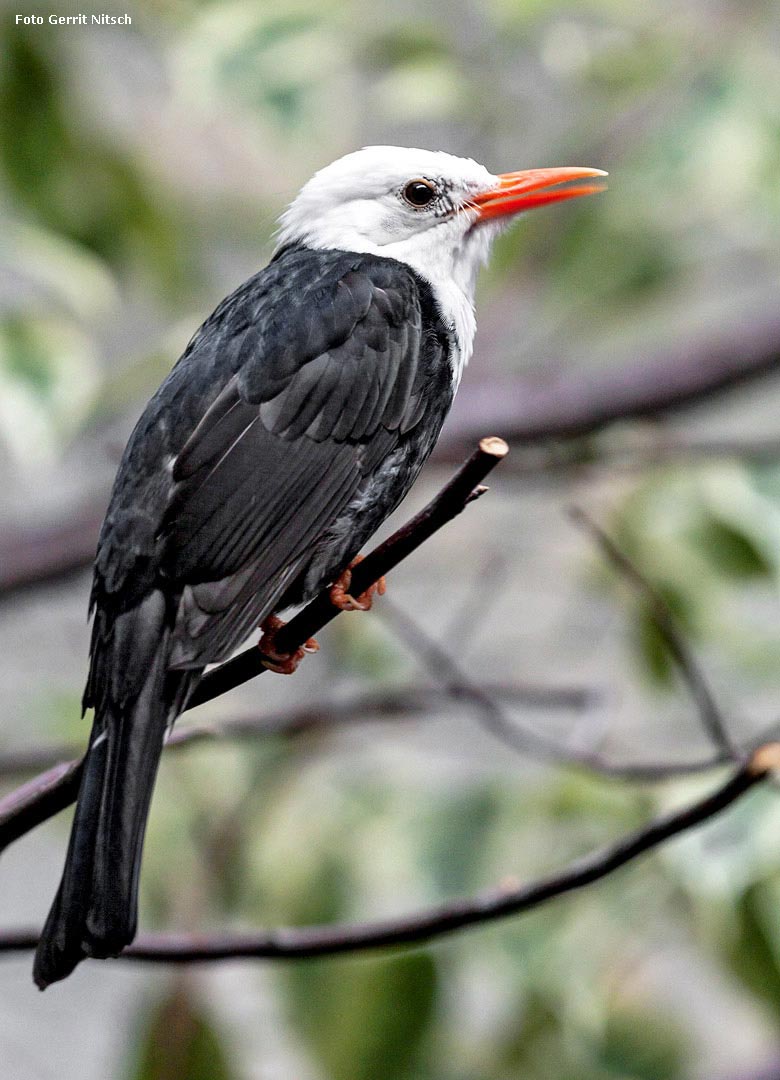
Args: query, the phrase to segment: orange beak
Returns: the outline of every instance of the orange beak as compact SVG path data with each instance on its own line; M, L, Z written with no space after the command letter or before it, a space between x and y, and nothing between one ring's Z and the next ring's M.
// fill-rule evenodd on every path
M598 169L578 167L535 169L499 175L499 186L471 198L470 203L479 213L479 221L508 216L551 203L600 192L606 188L604 183L573 184L574 181L604 177L608 174Z

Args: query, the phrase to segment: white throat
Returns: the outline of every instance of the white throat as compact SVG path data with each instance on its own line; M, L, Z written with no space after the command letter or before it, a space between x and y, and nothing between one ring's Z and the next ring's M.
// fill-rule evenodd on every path
M453 218L452 222L442 223L426 233L398 243L386 246L375 252L408 264L429 283L444 320L453 331L457 347L454 359L456 388L471 357L476 329L475 304L475 290L478 271L487 258L494 231L488 227L473 228L464 233L461 221Z

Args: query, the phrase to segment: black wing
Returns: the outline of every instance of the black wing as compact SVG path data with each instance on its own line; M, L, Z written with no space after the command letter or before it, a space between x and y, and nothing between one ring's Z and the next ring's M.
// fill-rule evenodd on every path
M165 429L172 459L161 513L135 505L143 533L157 517L152 568L174 584L180 597L170 662L174 666L201 666L225 657L277 603L305 567L314 545L360 491L362 484L419 418L424 387L421 359L423 336L419 291L414 275L400 264L367 256L299 251L281 260L288 272L280 282L277 262L267 268L276 285L271 289L262 274L225 302L199 333L161 391L154 430ZM134 496L150 497L149 484ZM201 387L192 401L192 382ZM156 472L165 471L158 457Z

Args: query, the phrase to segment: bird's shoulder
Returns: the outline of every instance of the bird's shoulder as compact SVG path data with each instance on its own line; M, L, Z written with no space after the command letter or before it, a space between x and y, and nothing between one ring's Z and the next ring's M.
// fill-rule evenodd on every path
M409 329L420 330L427 307L424 284L411 268L397 261L370 254L335 250L321 250L295 245L279 251L272 261L224 300L194 336L177 366L209 370L216 361L227 374L241 373L241 394L248 400L261 400L267 392L274 392L306 364L354 339L356 349L364 346L382 348L389 341L400 338Z

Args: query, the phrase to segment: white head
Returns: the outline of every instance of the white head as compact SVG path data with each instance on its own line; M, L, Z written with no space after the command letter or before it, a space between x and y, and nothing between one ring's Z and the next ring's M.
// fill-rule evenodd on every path
M307 183L281 218L280 245L298 241L317 249L329 248L370 253L405 262L430 281L444 317L454 326L464 365L471 351L474 331L473 299L477 270L486 261L493 238L517 213L537 205L601 189L600 185L560 188L561 183L606 174L594 169L549 169L494 175L477 162L440 152L377 145L354 152L323 168Z

